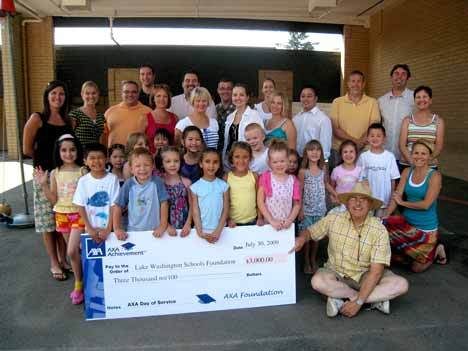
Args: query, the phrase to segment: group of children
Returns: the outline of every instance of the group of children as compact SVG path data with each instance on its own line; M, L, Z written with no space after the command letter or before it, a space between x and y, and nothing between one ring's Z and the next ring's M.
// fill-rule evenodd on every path
M225 226L260 225L269 224L276 230L287 229L297 221L298 228L302 230L315 223L327 213L327 192L332 202L338 203L337 194L350 191L358 180L364 178L370 183L373 192L378 188L386 199L390 199L398 169L394 170L392 165L387 178L382 177L383 162L395 162L392 154L384 150L385 130L380 124L369 127L368 136L370 149L359 156L357 146L351 141L344 142L339 149L343 163L335 168L330 177L321 144L316 140L309 141L300 156L283 141L274 139L265 147L265 130L258 124L252 123L245 128L245 141L234 142L227 157L230 169L224 173L222 157L216 149L205 147L202 131L193 125L185 128L182 135L180 149L173 145L172 135L164 129L156 131L153 146L148 145L145 134L135 133L129 136L127 146L114 145L107 151L101 144L89 144L83 154L78 141L71 135L63 135L57 142L55 155L57 168L52 171L49 178L47 173L38 168L34 174L55 210L57 232L62 233L67 243L67 251L75 277L75 286L70 296L73 304L83 303L82 275L80 259L80 235L84 230L98 243L104 241L112 230L119 240L126 240L128 232L152 231L156 239L164 234L187 236L194 227L198 235L210 243L218 241ZM313 273L317 268L316 259L317 245L312 243L305 251L305 273Z

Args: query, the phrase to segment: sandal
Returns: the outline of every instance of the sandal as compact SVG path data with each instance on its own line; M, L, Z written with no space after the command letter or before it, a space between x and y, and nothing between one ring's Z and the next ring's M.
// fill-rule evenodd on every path
M72 301L73 306L74 305L78 305L82 303L83 303L84 297L84 295L82 291L80 290L74 290L70 293L70 297Z
M54 271L51 269L50 271L53 279L57 281L64 281L68 278L65 272L61 271Z
M448 262L448 254L447 250L444 245L440 243L437 247L436 249L436 254L435 263L439 264L440 265L446 265ZM438 248L441 247L444 253L444 256L441 256L440 253L438 255L437 251L441 250Z

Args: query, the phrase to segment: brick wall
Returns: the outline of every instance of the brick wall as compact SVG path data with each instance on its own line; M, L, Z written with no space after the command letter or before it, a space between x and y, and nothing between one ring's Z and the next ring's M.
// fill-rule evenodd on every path
M369 70L369 30L361 26L345 25L343 30L344 48L344 68L342 86L342 96L346 91L346 81L349 74L355 70L359 70L363 72L367 78Z
M413 76L409 82L409 87L413 89L419 85L424 84L433 88L433 103L432 110L444 118L446 123L445 144L441 159L441 169L444 174L468 180L468 95L466 87L468 80L468 0L408 0L394 7L387 8L372 16L369 35L370 46L369 75L368 90L371 96L379 97L390 89L389 71L395 63L406 63L410 65Z
M30 112L41 111L43 107L42 100L42 94L48 82L55 79L55 58L53 21L51 17L46 17L43 22L37 23L28 23L26 26L26 43L27 69L29 92L29 100Z

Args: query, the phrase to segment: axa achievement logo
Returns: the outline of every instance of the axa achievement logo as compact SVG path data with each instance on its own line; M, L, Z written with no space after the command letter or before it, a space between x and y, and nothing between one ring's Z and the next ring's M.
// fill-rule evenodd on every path
M197 296L199 300L198 302L202 304L207 304L211 303L216 302L216 300L208 294L198 294L200 295L195 295Z
M100 243L95 242L92 238L86 238L85 243L86 255L87 259L94 259L101 258L106 256L106 245L105 241Z

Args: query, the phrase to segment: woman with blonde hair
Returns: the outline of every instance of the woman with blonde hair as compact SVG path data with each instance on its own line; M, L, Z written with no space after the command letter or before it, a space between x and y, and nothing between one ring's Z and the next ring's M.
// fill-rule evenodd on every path
M83 102L82 106L70 112L68 116L69 116L75 135L84 148L87 144L96 143L100 143L102 134L103 134L105 121L104 114L96 110L96 106L99 101L99 89L96 83L92 81L87 81L83 83L81 90L81 95Z
M192 90L190 97L190 102L193 108L193 110L190 115L180 120L175 127L175 136L176 144L180 143L182 134L185 128L192 125L197 127L202 131L203 137L207 147L212 148L217 148L219 137L218 132L219 128L217 120L208 116L207 109L212 101L212 97L207 89L203 87L197 87Z
M268 142L274 138L286 141L289 149L296 150L296 144L297 134L295 126L291 120L292 119L287 118L288 98L282 93L276 92L272 94L270 107L272 112L272 116L269 120L265 121L266 142Z

